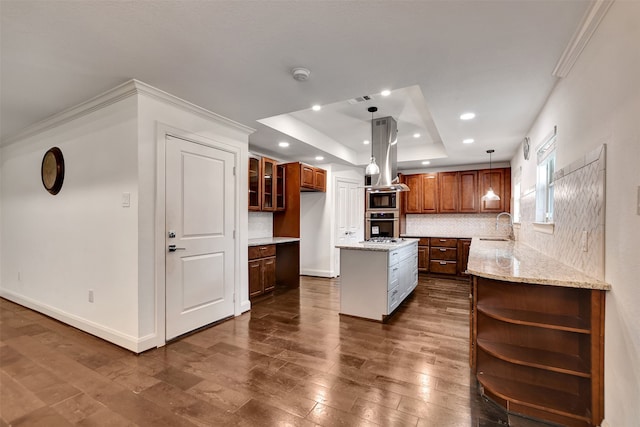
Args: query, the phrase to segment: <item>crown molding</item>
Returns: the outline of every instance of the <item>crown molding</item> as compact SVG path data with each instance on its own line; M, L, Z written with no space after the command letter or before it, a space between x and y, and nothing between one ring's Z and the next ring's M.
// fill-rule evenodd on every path
M237 129L242 132L248 134L255 132L255 129L249 127L224 117L137 80L132 79L80 104L57 113L31 126L16 134L2 140L1 146L6 146L72 121L130 97L138 95L146 95L207 119L215 121Z
M594 0L585 14L578 28L566 48L552 73L553 76L563 78L567 76L583 50L587 44L610 7L615 0Z

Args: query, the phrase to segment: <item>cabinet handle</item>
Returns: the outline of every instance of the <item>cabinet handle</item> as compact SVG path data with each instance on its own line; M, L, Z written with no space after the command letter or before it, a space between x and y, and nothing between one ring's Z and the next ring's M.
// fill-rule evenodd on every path
M442 248L441 247L440 252L446 252L446 249Z
M439 239L440 242L445 242L448 240L446 239Z
M445 265L448 264L444 261L440 261L439 265L440 264L441 265Z
M393 269L393 271L397 271L399 269L397 267Z
M265 251L269 248L265 247L260 247L261 252L262 251Z

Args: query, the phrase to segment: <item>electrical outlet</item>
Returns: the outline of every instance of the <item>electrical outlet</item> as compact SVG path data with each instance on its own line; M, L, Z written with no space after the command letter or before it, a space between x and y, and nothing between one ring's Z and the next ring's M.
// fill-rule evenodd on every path
M95 302L94 301L94 292L91 288L88 293L88 301L91 303Z
M588 231L584 230L582 232L581 243L581 247L583 252L587 252L588 250Z
M130 198L131 194L129 192L125 192L123 193L122 194L122 207L130 207Z

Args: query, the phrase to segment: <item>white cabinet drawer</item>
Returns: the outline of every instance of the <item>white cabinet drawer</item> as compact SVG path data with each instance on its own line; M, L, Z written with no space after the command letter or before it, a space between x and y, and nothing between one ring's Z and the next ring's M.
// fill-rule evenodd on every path
M389 314L398 307L398 306L402 300L401 297L401 291L397 285L396 287L389 291L388 294L388 313L386 314Z

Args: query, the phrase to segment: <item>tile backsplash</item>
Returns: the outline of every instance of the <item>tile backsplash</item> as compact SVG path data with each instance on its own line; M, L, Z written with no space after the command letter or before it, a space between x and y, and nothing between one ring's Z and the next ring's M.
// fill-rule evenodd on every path
M597 279L604 280L605 173L606 169L605 155L606 151L603 145L570 165L556 172L554 179L554 225L553 234L542 233L535 230L535 190L521 197L521 226L515 230L517 239L539 251L556 259Z
M507 237L511 231L509 224L509 218L506 216L501 217L496 228L496 214L406 214L406 235L411 236L426 236L468 238L476 236L497 237Z
M267 238L273 237L273 213L269 212L248 212L248 239Z

